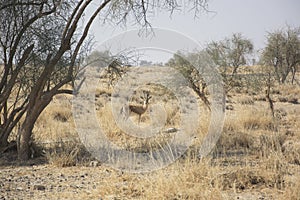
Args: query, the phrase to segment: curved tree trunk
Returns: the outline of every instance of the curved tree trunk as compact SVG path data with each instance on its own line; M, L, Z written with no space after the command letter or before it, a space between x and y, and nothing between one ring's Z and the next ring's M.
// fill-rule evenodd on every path
M18 159L22 161L25 161L29 159L31 155L30 156L30 151L32 131L34 127L34 125L36 121L44 109L45 109L52 99L50 96L46 98L39 98L40 100L35 99L36 103L32 104L33 106L28 108L28 110L26 114L25 120L22 125L18 132L17 146L18 148Z

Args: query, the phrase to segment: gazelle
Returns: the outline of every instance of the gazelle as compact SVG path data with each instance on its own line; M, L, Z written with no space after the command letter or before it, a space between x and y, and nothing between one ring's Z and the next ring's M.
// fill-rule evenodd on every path
M143 105L129 105L129 114L133 112L134 113L138 114L139 116L139 121L138 121L140 124L141 116L141 115L145 113L147 111L148 107L149 101L152 97L151 95L150 97L150 92L148 91L143 91L143 95L145 96L141 96L141 98L143 101Z

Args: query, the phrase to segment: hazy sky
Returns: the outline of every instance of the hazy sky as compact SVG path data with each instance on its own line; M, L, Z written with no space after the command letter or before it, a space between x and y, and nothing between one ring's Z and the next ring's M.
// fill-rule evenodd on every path
M209 0L209 8L212 12L200 14L199 19L194 19L193 13L187 11L174 13L170 19L169 13L157 13L151 18L152 26L154 27L170 29L181 33L188 36L203 45L212 40L220 40L231 35L238 32L242 33L245 37L249 38L254 43L255 49L259 49L265 46L267 31L272 31L286 26L287 24L293 27L300 26L300 0ZM101 26L100 22L96 22L91 30L95 33L96 40L98 45L112 36L124 31L126 30L109 26ZM127 26L128 31L129 30L136 27L133 26Z

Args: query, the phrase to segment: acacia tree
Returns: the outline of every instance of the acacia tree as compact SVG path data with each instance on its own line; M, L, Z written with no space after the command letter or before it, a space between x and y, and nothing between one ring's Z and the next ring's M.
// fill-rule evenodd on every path
M12 131L26 111L28 107L28 101L29 99L27 94L28 90L25 88L24 81L24 77L20 76L21 72L30 59L35 45L28 31L39 19L42 19L52 14L56 11L56 6L53 2L35 1L27 0L29 1L7 1L0 3L0 13L2 17L0 19L0 58L3 64L1 67L0 82L0 147L4 147L8 144L7 140Z
M105 20L109 20L116 23L122 23L125 25L128 20L134 21L143 28L150 28L151 26L147 15L154 12L156 8L161 8L171 12L183 5L181 5L175 0L156 1L144 0L139 1L105 0L101 1L89 0L66 1L54 0L9 0L1 4L0 9L1 19L3 23L0 24L1 34L1 54L4 65L4 69L1 73L1 79L0 86L1 96L0 103L1 119L8 119L6 121L15 120L7 130L5 134L1 134L1 140L5 141L13 128L23 115L26 116L19 130L18 149L18 158L26 161L29 157L29 143L34 125L41 112L45 109L55 95L63 93L72 93L72 90L61 89L67 84L71 84L78 70L80 53L88 36L89 29L96 17L100 15ZM41 29L43 23L49 16L54 20L59 19L59 26L63 28L53 39L54 48L49 48L39 51L39 39L44 38L41 34L37 40L32 40L28 37L29 31L34 27L38 29L38 33L44 33L47 38L52 37ZM28 63L30 58L32 58L30 63L37 63L39 69L35 68L34 79L26 93L24 92L22 97L17 97L18 101L12 109L8 109L9 105L8 100L12 93L12 89L19 84L20 89L22 87L20 73L21 69ZM194 9L196 14L201 10L207 6L207 0L187 0L188 4ZM3 123L1 130L7 124ZM182 2L185 7L187 2ZM62 75L57 80L58 74ZM13 15L7 15L10 11ZM15 35L10 35L12 31ZM19 76L19 82L16 80Z
M228 91L232 86L234 78L237 73L239 67L247 63L247 58L253 51L253 45L251 41L243 36L239 33L235 33L230 38L226 38L223 40L218 42L214 41L208 44L206 50L211 57L213 61L219 68L220 72L222 75L226 84L226 90Z
M209 55L204 51L197 52L184 54L185 53L178 51L180 52L175 53L171 59L166 63L166 65L174 68L180 72L187 80L189 84L189 87L193 89L193 90L200 98L210 111L210 103L208 99L206 94L207 90L207 85L204 80L203 76L204 72L200 70L205 68L201 68L197 70L194 65L197 65L201 67L211 63L211 60L209 59Z
M289 74L292 73L292 84L293 84L298 65L300 64L300 28L292 28L288 27L287 30L278 30L274 32L268 34L267 38L268 40L267 45L264 50L262 54L262 62L266 65L272 66L274 69L276 78L279 84L284 84Z
M127 73L129 67L137 64L140 56L135 49L126 49L126 50L119 52L117 53L119 54L113 55L109 50L101 51L94 51L90 54L89 54L85 60L84 64L85 66L90 65L97 66L98 67L98 72L100 72L100 68L104 69L106 69L101 73L101 78L107 78L108 80L108 86L113 86L117 80L119 80L123 75Z

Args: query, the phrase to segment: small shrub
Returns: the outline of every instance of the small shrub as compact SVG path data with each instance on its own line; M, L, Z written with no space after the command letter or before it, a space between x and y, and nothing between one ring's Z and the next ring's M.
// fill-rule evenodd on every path
M252 97L251 97L246 96L242 97L238 99L238 103L242 104L243 105L253 105L254 103L254 101Z
M245 133L241 132L233 132L225 134L227 133L222 134L217 143L214 152L214 154L223 153L229 153L230 151L239 150L243 150L241 151L248 150L252 150L254 146L254 136L253 136L250 134Z
M90 157L90 155L81 144L74 142L59 142L46 153L46 158L48 159L49 163L58 167L66 167L75 166L81 161Z
M258 95L254 97L253 100L256 101L266 101L266 99L265 95Z
M259 151L263 157L267 157L273 153L273 152L277 152L281 153L283 144L286 139L286 135L282 134L278 135L273 134L267 135L269 134L264 134L259 137Z
M219 176L219 177L215 180L220 182L219 184L222 188L220 189L224 190L231 189L233 188L242 191L247 189L251 189L256 187L258 188L261 186L265 186L275 188L281 188L280 184L283 182L283 176L278 175L276 172L266 172L265 170L245 169L241 169L243 170L238 170L227 172Z
M272 116L266 113L262 112L258 112L253 110L254 111L247 112L243 112L245 113L243 117L243 119L241 119L242 124L245 130L255 130L259 129L268 130L275 130L276 127L272 118Z
M287 99L289 98L280 96L279 98L278 96L278 101L281 102L287 102L289 100Z
M298 99L294 97L290 98L289 97L288 102L294 104L298 104Z
M72 116L72 114L71 109L67 108L55 108L58 110L54 110L53 113L53 119L54 119L61 122L67 122Z
M284 143L282 146L282 150L284 155L289 163L294 164L300 165L300 142L295 141L291 140L289 140L285 142Z
M290 187L288 187L288 189L282 194L283 195L277 198L281 199L285 199L296 200L300 200L300 189L299 191L300 186L300 182L298 181L294 182L296 183L292 183Z

